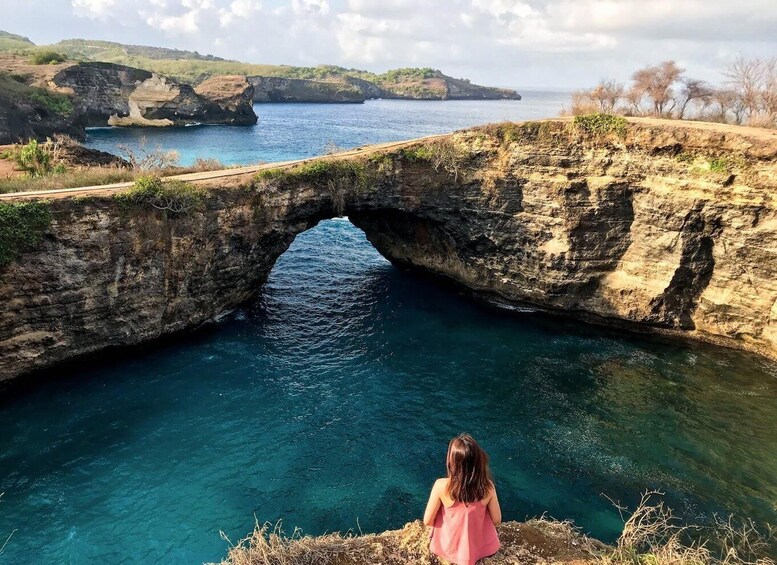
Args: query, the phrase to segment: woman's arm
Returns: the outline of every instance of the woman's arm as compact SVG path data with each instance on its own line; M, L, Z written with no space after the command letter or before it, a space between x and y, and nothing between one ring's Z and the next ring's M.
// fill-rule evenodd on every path
M502 520L502 514L495 487L494 488L493 493L487 505L488 512L494 525L500 524Z
M433 486L430 495L424 514L423 520L425 525L429 526L433 525L441 503L441 500L439 494L439 490L440 480L437 480Z

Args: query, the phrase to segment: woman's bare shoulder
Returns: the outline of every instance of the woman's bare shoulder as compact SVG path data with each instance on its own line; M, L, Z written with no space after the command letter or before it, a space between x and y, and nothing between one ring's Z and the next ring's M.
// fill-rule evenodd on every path
M435 481L434 488L437 489L443 489L448 486L449 479L446 477L442 477L444 478L439 478Z

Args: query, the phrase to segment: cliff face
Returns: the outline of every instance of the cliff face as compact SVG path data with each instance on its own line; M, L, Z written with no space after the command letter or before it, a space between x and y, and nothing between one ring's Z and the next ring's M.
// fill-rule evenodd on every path
M481 86L472 84L466 80L452 78L438 72L435 76L420 79L399 77L392 81L380 81L379 86L381 92L379 97L394 99L432 100L521 100L521 96L514 90Z
M445 100L494 100L501 99L520 100L521 96L516 91L474 85L465 80L454 79L438 72L430 78L404 77L400 75L390 80L377 80L373 82L359 78L346 76L324 80L312 80L254 76L248 78L255 87L254 102L300 102L323 103L361 103L368 99Z
M559 120L518 125L509 124L465 131L431 140L365 150L346 157L324 159L290 169L235 172L197 182L206 191L199 206L177 215L148 204L123 205L110 191L52 197L45 206L52 220L0 270L0 317L0 375L6 379L81 354L111 346L137 343L212 320L252 296L265 280L273 264L297 234L325 218L346 214L381 252L395 263L431 272L512 303L525 304L630 328L687 336L777 356L777 134L761 130L672 122L590 123ZM9 196L0 202L14 207L31 199Z
M254 101L262 103L272 102L313 103L364 103L365 97L359 89L345 81L320 81L274 77L252 76L248 78L254 88Z
M201 83L194 90L200 96L217 105L223 115L222 120L227 123L242 124L253 124L257 122L257 117L253 110L254 88L248 79L241 75L226 75L211 78Z
M144 70L108 63L80 63L66 67L54 75L52 81L55 86L72 94L78 113L84 116L89 126L111 125L126 126L159 126L182 125L193 123L248 125L256 123L257 119L251 106L252 86L246 81L240 84L232 78L214 77L199 94L191 86L177 83L169 79ZM219 90L214 86L220 82L229 93L226 97L224 91L216 93L217 99L208 98L208 94Z
M85 119L74 111L72 104L67 97L49 93L43 89L31 87L15 79L12 75L0 71L0 145L20 142L31 138L44 139L58 133L63 133L82 140L85 135Z

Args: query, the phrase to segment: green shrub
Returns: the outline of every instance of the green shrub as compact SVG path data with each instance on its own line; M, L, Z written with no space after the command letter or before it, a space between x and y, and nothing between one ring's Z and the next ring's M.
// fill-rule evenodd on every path
M73 104L68 96L44 90L45 89L37 89L28 95L30 99L44 107L51 112L64 115L69 114L73 111Z
M363 163L352 160L338 160L329 159L315 161L287 169L270 169L258 172L255 179L264 182L276 182L282 184L292 181L308 182L322 187L327 186L331 183L341 184L348 183L360 187L365 187L368 181L367 170Z
M681 152L676 156L676 160L681 163L690 164L695 161L696 157L693 153L687 152Z
M431 162L434 156L432 151L428 145L417 145L413 146L400 148L395 153L402 159L409 162Z
M30 62L35 65L54 64L60 63L66 61L67 59L66 55L52 50L41 50L43 51L38 51L32 54L30 58Z
M711 172L723 174L727 174L732 167L731 161L725 157L718 157L710 159L709 163Z
M34 249L42 240L51 222L51 215L48 203L44 201L30 201L28 202L8 203L0 202L0 268L4 267L17 258L21 253Z
M125 210L138 207L148 206L162 211L167 215L175 216L201 210L203 206L206 193L203 189L198 188L188 182L177 180L165 180L155 176L144 176L137 179L132 187L125 191L118 193L114 197Z
M20 168L33 177L39 177L48 174L52 171L52 153L46 149L45 144L39 144L37 140L33 139L26 144L16 149L12 152L12 156Z
M593 135L607 135L613 133L617 135L621 138L625 136L628 125L627 121L624 117L603 113L580 115L574 117L574 125L580 130Z

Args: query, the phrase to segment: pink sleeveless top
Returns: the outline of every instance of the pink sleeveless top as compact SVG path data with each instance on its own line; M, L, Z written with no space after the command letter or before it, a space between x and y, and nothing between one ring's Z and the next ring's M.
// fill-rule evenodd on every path
M442 504L436 516L432 531L430 550L435 554L457 565L474 565L478 559L492 555L497 552L500 546L495 527L485 505L480 501L466 505L461 502L455 502L451 507L447 508Z

